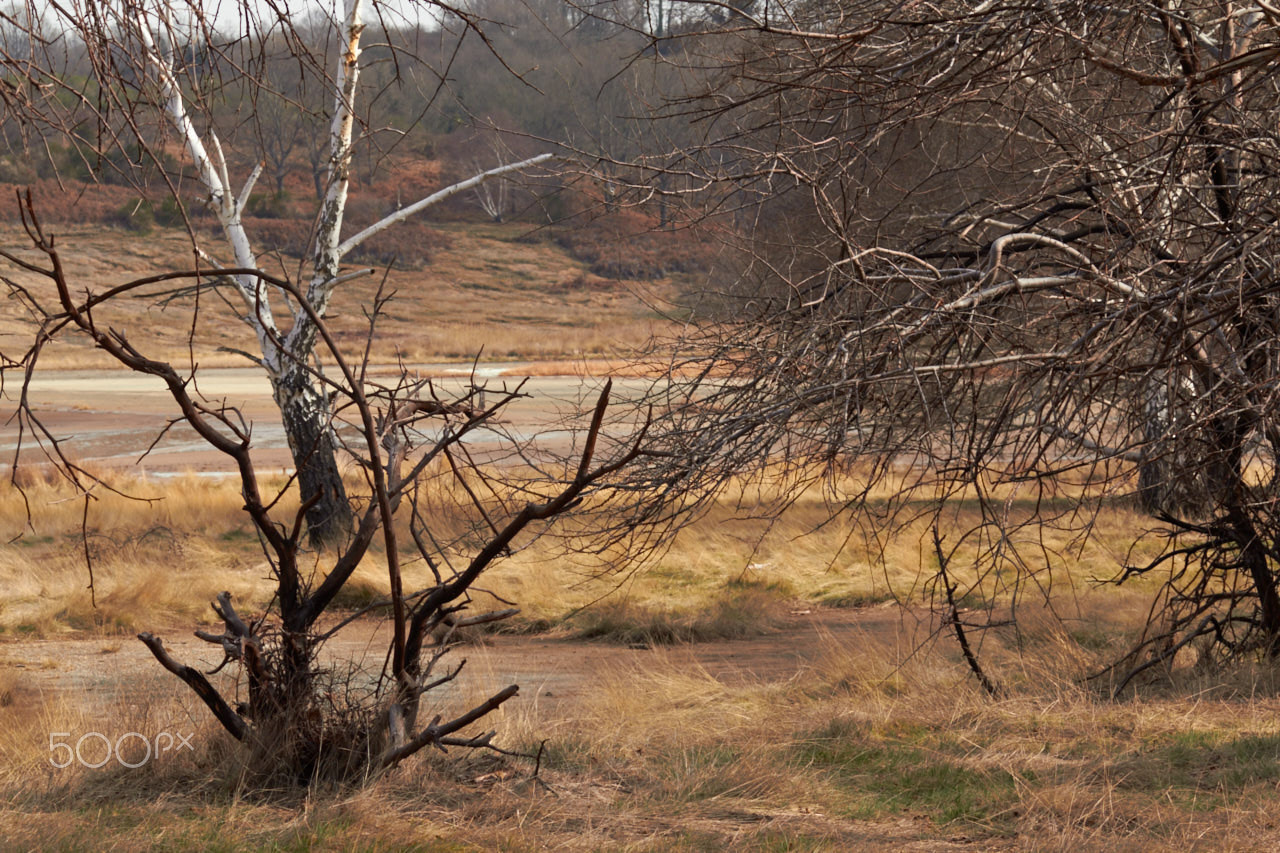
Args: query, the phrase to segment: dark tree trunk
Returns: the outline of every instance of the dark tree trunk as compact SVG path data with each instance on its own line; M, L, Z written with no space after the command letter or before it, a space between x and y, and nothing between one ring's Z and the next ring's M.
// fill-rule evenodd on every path
M1235 505L1228 510L1227 521L1235 535L1240 549L1241 562L1249 574L1259 599L1261 626L1265 639L1265 650L1270 657L1280 657L1280 591L1270 565L1266 547L1260 538L1252 521L1241 506Z
M316 548L339 544L352 528L353 516L338 465L335 440L328 403L303 369L287 370L274 380L274 395L281 412L283 425L297 471L301 498L305 502L315 499L306 514L309 542Z
M1181 518L1203 517L1218 511L1229 499L1232 473L1223 467L1220 439L1207 419L1203 392L1191 378L1174 371L1150 378L1143 391L1142 417L1143 457L1138 467L1138 498L1142 509L1153 516L1165 513Z
M1251 430L1243 418L1216 418L1214 422L1215 432L1225 449L1224 458L1214 467L1226 485L1224 521L1233 534L1239 548L1241 565L1249 574L1259 600L1260 619L1267 653L1272 658L1280 657L1280 595L1267 546L1256 527L1254 515L1249 505L1248 489L1244 475L1245 442Z
M1196 493L1202 459L1197 459L1192 447L1193 442L1187 427L1193 416L1189 409L1194 401L1178 395L1178 378L1159 375L1149 380L1144 388L1142 413L1143 457L1138 469L1138 497L1143 510L1152 515L1167 513L1180 517L1199 516L1205 509L1204 495Z

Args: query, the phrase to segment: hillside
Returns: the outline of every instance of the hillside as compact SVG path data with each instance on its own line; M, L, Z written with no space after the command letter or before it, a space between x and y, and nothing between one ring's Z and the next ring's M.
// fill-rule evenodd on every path
M658 232L643 216L619 215L551 226L525 221L493 223L466 216L395 226L373 260L361 259L373 272L342 286L329 314L333 330L352 355L360 353L369 326L365 311L380 287L392 295L377 323L371 358L377 362L470 360L480 354L484 360L572 360L625 357L643 347L652 335L667 327L672 295L696 282L707 248L684 233ZM142 209L129 188L100 186L59 189L47 180L36 188L37 208L57 240L75 289L98 292L141 276L194 267L191 241L183 226L133 222L127 214ZM126 331L132 340L152 342L165 358L185 359L193 299L165 300L173 285L160 285L99 313L98 321ZM198 301L206 321L197 325L194 354L203 366L236 366L245 360L221 348L252 348L226 305L207 289ZM266 270L297 278L299 244L291 235L306 233L306 221L295 219L250 218L247 227L261 249L260 260ZM43 355L46 367L107 367L109 362L78 343L58 342ZM28 260L40 262L16 218L16 201L0 212L0 247ZM17 309L0 315L0 333L9 348L30 338L33 326ZM30 273L5 273L39 294L46 285ZM356 214L372 205L368 196L352 200ZM0 187L11 200L16 187Z

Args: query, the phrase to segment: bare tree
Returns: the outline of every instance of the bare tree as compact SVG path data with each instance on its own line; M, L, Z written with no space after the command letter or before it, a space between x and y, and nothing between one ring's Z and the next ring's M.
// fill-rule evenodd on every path
M371 237L459 193L553 159L546 153L491 168L411 203L354 234L343 232L352 160L363 127L359 112L362 41L371 15L382 21L392 13L371 0L349 0L325 23L334 51L311 50L291 23L288 6L239 6L243 32L224 36L199 3L166 2L153 6L119 3L46 7L29 3L26 16L11 16L12 27L27 21L28 41L42 46L35 59L13 64L23 84L42 94L14 117L40 126L44 135L92 144L96 150L135 146L144 161L161 165L169 139L181 147L200 196L216 217L223 239L217 248L192 228L193 246L200 264L257 270L259 248L244 223L244 210L262 169L261 162L240 180L233 178L233 161L220 124L234 136L242 120L219 112L220 92L231 83L260 90L251 100L273 110L290 106L291 92L271 90L271 75L254 71L287 59L324 84L318 87L329 101L324 192L315 220L301 301L250 272L228 278L241 318L255 339L254 352L242 351L269 376L308 507L307 526L311 544L337 543L350 534L353 521L338 463L330 403L309 367L318 354L315 316L324 318L337 288L362 272L343 268L343 258ZM256 124L272 128L264 139L252 139L253 159L282 159L261 149L286 144L292 132L261 116ZM476 27L465 13L432 4L464 33ZM166 173L160 176L181 206L188 178ZM285 46L285 57L269 55L272 46ZM324 66L326 54L334 58L332 71Z
M1003 583L1012 597L1047 586L1055 558L1036 531L1054 525L1089 535L1092 505L1136 491L1159 520L1160 556L1118 573L1164 578L1149 626L1118 681L1203 639L1225 652L1280 654L1280 481L1277 477L1280 295L1274 260L1279 253L1280 139L1275 128L1280 12L1264 1L1104 4L1073 2L891 4L838 2L735 9L723 28L686 35L664 56L709 79L702 93L672 102L668 111L700 116L707 141L672 161L671 173L690 181L718 214L733 210L740 258L677 351L675 376L696 376L664 400L672 413L664 429L688 490L704 496L729 477L789 464L794 489L823 475L852 486L839 503L874 536L920 513L938 515L955 495L976 497L982 520L967 536L979 555L971 583L989 591ZM887 486L894 497L871 501L871 490Z
M579 434L576 455L558 462L548 454L534 456L526 440L512 441L524 473L508 478L500 467L478 467L462 443L481 430L495 430L498 413L523 393L522 386L493 388L473 383L447 398L430 382L402 373L391 382L373 382L364 363L349 363L298 283L248 268L171 271L97 290L68 276L56 239L41 226L29 193L22 201L23 220L39 261L0 249L0 258L38 278L40 286L24 286L4 277L10 297L30 312L40 327L27 351L5 353L0 376L18 374L19 419L35 433L69 482L78 488L88 507L95 485L109 488L73 462L27 404L26 389L46 344L63 336L82 335L130 371L157 377L165 383L176 408L176 418L235 464L245 505L270 565L275 591L267 612L250 617L239 612L226 592L212 604L223 631L195 633L218 648L240 671L230 690L248 695L241 703L219 691L203 671L173 658L156 634L139 634L158 662L188 685L234 738L245 743L256 769L272 778L305 783L317 778L351 778L394 765L427 746L502 749L492 742L494 732L471 734L462 732L518 693L513 684L450 720L422 715L424 697L457 678L464 664L446 665L452 629L504 619L518 612L510 604L476 614L467 613L483 573L524 545L551 521L586 504L606 522L596 529L599 546L636 535L630 491L614 489L621 471L642 455L646 423L626 442L601 435L612 389L606 383ZM303 494L295 512L284 509L286 492L266 494L255 470L250 426L238 410L199 395L195 374L149 356L125 331L98 321L114 300L169 292L176 281L207 289L230 278L253 278L290 296L305 309L337 376L310 375L352 412L359 439L348 447L364 477L356 533L329 558L306 557L304 515L319 496ZM344 671L317 659L323 644L371 609L385 613L393 632L381 672ZM375 558L382 562L391 596L352 614L332 614L337 597L358 566ZM418 589L405 589L402 544L429 568L433 581ZM426 641L443 625L445 641L433 646ZM371 306L370 338L383 299Z

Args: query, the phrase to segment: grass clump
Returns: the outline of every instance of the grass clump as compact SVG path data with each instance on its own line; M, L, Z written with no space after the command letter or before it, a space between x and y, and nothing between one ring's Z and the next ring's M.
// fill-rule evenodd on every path
M1250 788L1264 786L1271 788L1280 780L1280 734L1233 734L1219 730L1194 730L1164 734L1121 757L1117 765L1122 774L1120 788L1177 797L1188 803L1197 802L1200 808L1239 796Z
M333 600L333 607L343 610L360 610L381 601L389 600L389 591L387 583L383 580L356 574L349 578L335 596Z
M668 608L647 606L625 599L607 602L586 609L571 621L573 637L632 645L667 645L748 638L764 635L776 628L786 601L787 586L781 584L733 580L728 583L701 608Z

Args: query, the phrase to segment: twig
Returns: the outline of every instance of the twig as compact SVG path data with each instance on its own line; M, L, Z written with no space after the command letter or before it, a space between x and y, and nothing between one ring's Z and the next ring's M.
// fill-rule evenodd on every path
M976 677L984 691L992 698L999 698L1001 689L986 675L970 645L962 623L954 596L954 587L948 575L948 557L942 550L942 539L937 524L933 528L933 540L939 568L938 573L944 589L948 606L948 621L954 631L963 655L970 669Z
M233 710L211 685L203 673L191 667L179 663L164 649L161 639L148 632L144 632L137 635L153 654L163 667L183 680L210 709L226 730L238 740L244 740L248 731L248 726L242 717Z

